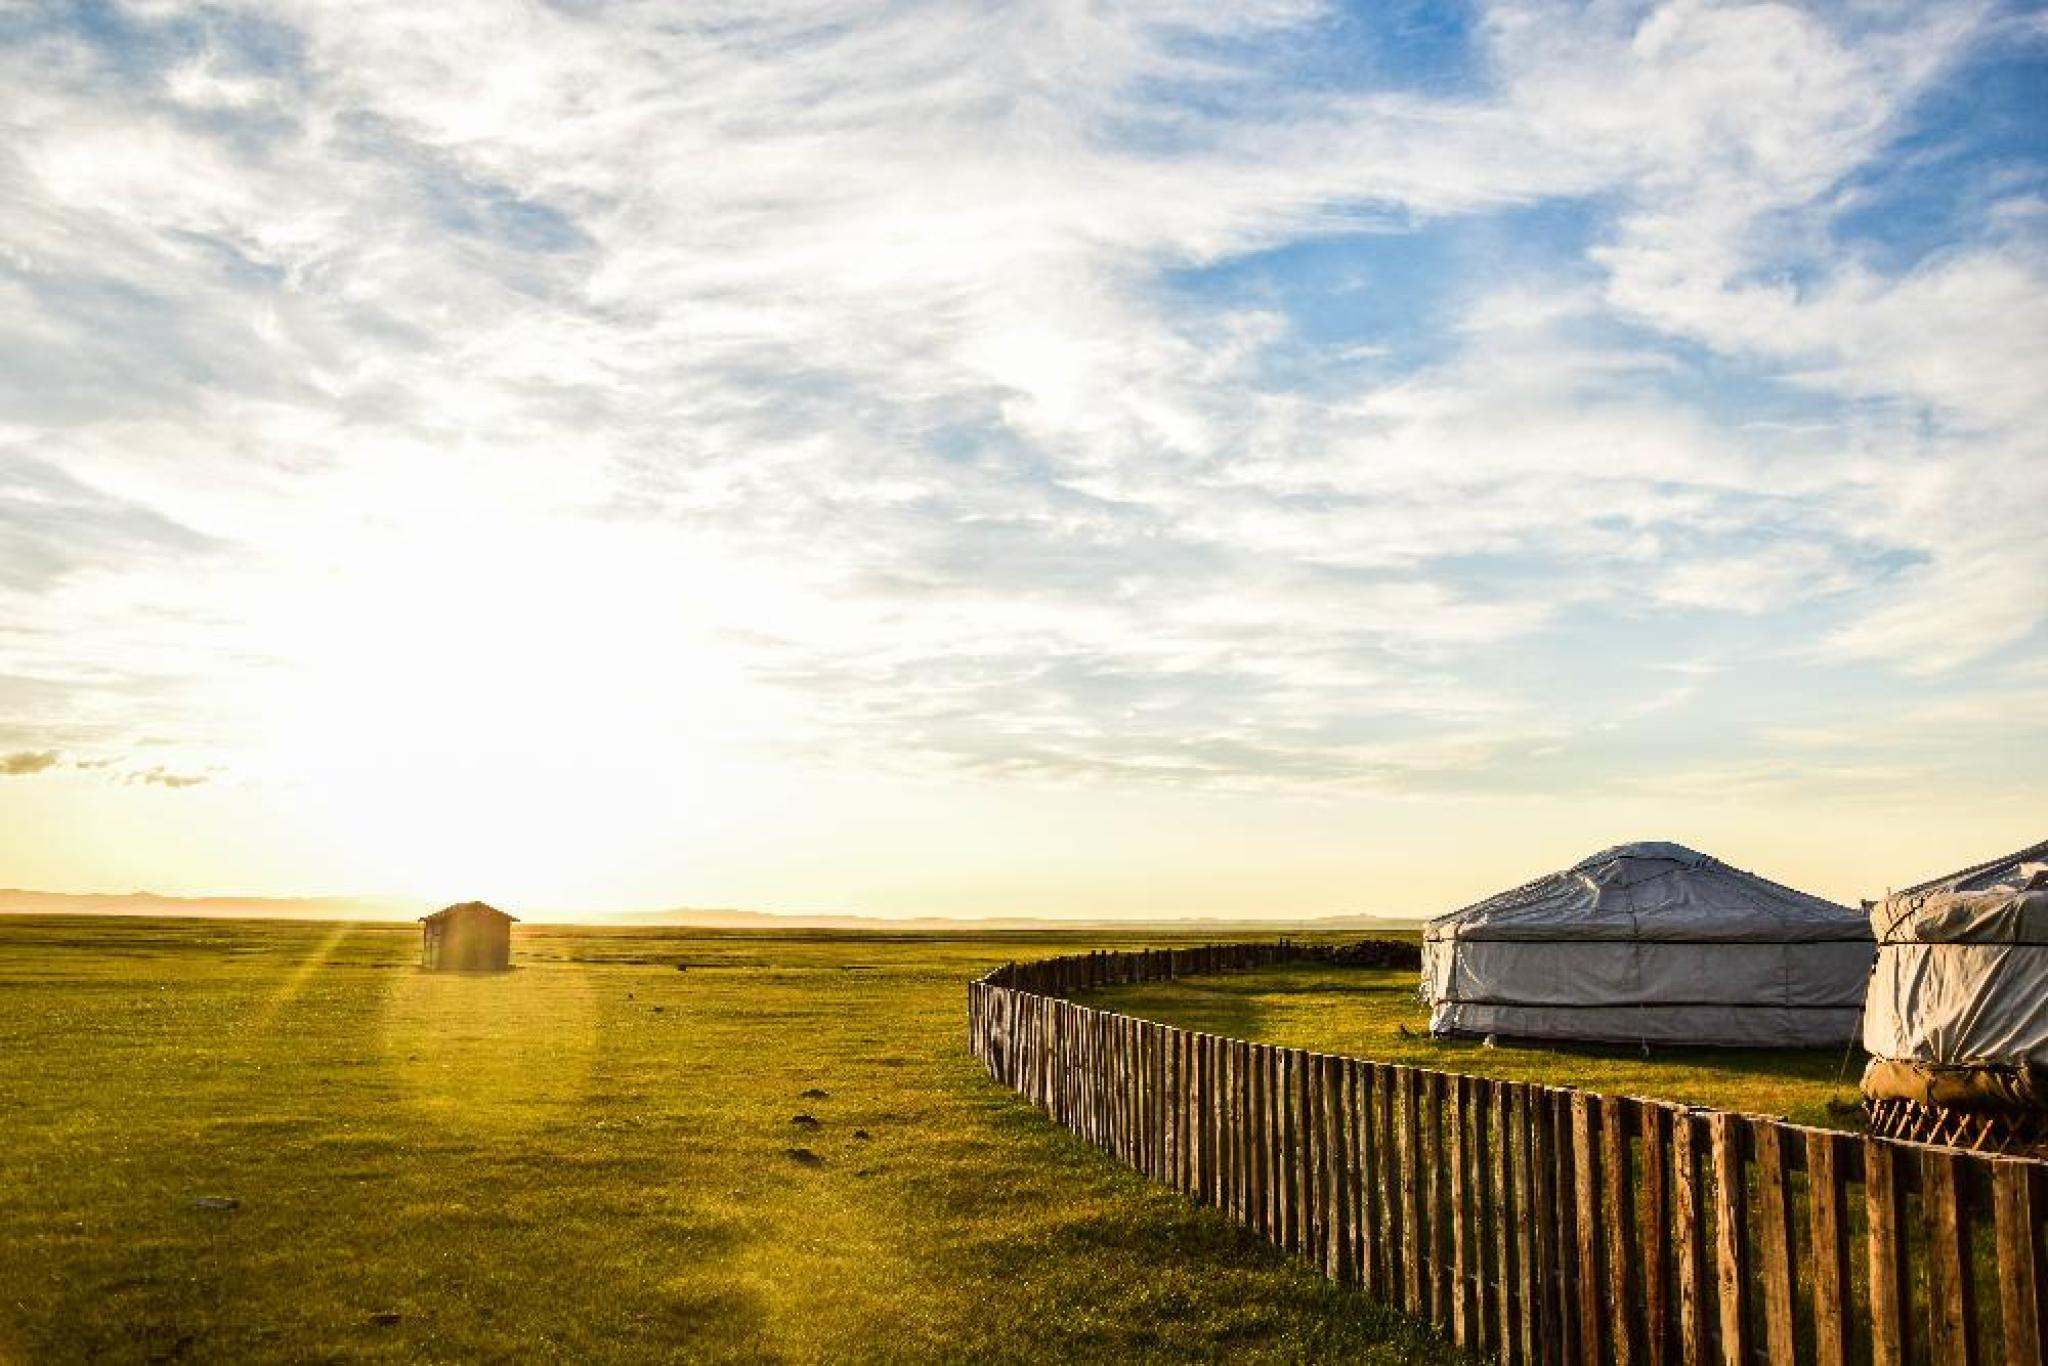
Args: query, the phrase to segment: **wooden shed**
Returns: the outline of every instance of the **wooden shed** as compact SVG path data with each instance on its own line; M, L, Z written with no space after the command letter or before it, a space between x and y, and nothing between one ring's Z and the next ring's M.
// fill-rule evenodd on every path
M510 928L517 918L485 903L473 901L452 905L420 919L423 929L421 966L426 970L445 971L493 972L510 970Z

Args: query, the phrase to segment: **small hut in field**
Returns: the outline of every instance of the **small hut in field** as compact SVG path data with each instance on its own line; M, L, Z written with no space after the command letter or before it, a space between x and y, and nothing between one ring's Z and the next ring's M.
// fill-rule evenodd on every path
M2048 840L2021 851L1891 894L1874 915L1879 945L1864 1021L1864 1047L1871 1056L1862 1083L1872 1130L1890 1136L2000 1151L2048 1152Z
M423 931L421 967L433 971L499 972L510 968L510 928L517 918L485 903L474 901L455 904L420 919Z
M1745 872L1676 843L1653 841L1616 846L1574 865L1427 923L1423 931L1421 991L1433 1035L1733 1047L1839 1047L1854 1039L1874 948L1868 920L1859 912Z

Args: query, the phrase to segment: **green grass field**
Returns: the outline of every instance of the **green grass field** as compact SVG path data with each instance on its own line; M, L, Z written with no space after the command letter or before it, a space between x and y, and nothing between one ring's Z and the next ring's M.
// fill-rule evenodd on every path
M1183 1027L1328 1052L1508 1080L1575 1086L1605 1093L1658 1098L1839 1128L1861 1128L1856 1102L1863 1054L1828 1050L1660 1049L1646 1057L1640 1049L1624 1047L1575 1048L1487 1047L1476 1041L1436 1041L1427 1036L1427 1010L1416 1001L1416 972L1304 965L1258 972L1209 976L1099 990L1079 999Z
M0 933L0 1361L426 1359L948 1360L1097 1359L1441 1360L1448 1350L1242 1232L1122 1170L987 1081L963 1048L964 982L998 962L1118 943L1104 936L904 937L519 928L516 972L487 979L420 974L412 926L7 918Z

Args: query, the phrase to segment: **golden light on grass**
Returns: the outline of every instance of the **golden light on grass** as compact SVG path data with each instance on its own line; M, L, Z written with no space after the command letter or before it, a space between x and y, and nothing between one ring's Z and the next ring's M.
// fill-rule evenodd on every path
M482 1137L539 1127L564 1114L587 1094L599 1042L590 975L573 967L519 966L516 947L513 972L480 974L403 971L392 974L381 1019L381 1047L400 1081L404 1104L424 1114L444 1133Z
M298 998L316 972L331 959L357 926L345 922L334 925L263 1001L262 1005L250 1021L250 1029L260 1031L270 1027L282 1011Z

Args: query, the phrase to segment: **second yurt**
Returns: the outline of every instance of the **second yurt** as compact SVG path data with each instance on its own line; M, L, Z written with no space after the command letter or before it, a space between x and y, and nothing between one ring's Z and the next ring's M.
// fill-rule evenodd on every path
M1422 997L1430 1006L1433 1035L1623 1043L1765 1047L1842 1046L1855 1037L1874 947L1867 918L1859 911L1768 881L1673 842L1641 842L1603 850L1567 868L1429 922L1424 927Z
M1873 916L1879 945L1864 1024L1864 1046L1869 1055L1862 1086L1873 1130L1890 1136L2005 1151L2048 1150L2048 840L2004 857L1892 894Z

